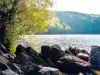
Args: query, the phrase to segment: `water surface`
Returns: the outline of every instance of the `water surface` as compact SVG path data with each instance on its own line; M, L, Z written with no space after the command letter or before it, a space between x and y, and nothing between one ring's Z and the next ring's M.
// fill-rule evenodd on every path
M76 47L80 49L84 49L88 51L90 51L91 47L89 46L95 45L100 46L100 35L36 35L35 37L38 39L33 40L34 36L31 36L31 38L27 40L27 37L25 40L24 38L21 40L24 40L23 44L24 42L24 46L25 44L28 45L33 46L31 47L40 49L40 46L43 45L50 45L50 46L54 44L57 44L61 46L62 50L64 50L68 48L69 46Z

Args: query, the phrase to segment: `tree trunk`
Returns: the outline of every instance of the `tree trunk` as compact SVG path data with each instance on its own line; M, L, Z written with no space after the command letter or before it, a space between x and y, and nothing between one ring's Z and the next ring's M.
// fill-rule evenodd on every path
M0 12L0 43L4 43L5 33L5 26L3 25L4 21L3 19L4 15L3 12Z
M5 31L5 27L3 25L0 29L0 43L4 43L5 33L4 35Z

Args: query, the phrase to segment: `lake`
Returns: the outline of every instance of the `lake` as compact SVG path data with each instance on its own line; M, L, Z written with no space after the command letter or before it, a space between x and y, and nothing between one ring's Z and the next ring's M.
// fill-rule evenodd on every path
M83 35L79 34L81 35L77 35L73 34L75 35L38 35L34 36L30 35L32 36L22 38L22 40L18 43L20 43L26 46L31 46L36 49L40 50L41 45L50 45L50 46L54 44L57 44L61 46L62 50L64 50L68 48L69 46L76 47L82 50L83 49L87 50L89 52L91 50L91 46L94 45L100 46L100 35ZM34 38L36 39L33 39Z

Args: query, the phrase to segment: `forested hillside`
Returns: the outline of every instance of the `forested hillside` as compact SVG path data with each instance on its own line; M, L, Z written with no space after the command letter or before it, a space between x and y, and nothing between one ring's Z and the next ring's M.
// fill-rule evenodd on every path
M56 13L56 17L59 19L60 23L63 27L64 28L66 28L67 25L67 29L59 29L56 27L49 28L49 29L48 33L51 34L56 34L54 33L59 34L67 34L65 33L70 34L99 34L100 32L100 15L96 14L87 14L76 12L71 12L61 11L57 11Z

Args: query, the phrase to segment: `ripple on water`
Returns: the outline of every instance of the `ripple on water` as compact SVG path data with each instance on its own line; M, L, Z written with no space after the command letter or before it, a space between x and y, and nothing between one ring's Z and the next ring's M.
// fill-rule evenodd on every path
M90 51L90 46L95 45L96 45L100 46L100 35L36 35L36 37L38 40L39 41L30 39L26 40L28 39L23 38L22 37L22 41L21 39L19 43L22 43L23 41L23 39L24 39L24 45L27 44L25 45L29 45L36 48L40 49L41 45L49 45L56 44L60 45L63 50L69 47L70 46L77 47L81 49L86 49L84 50Z

